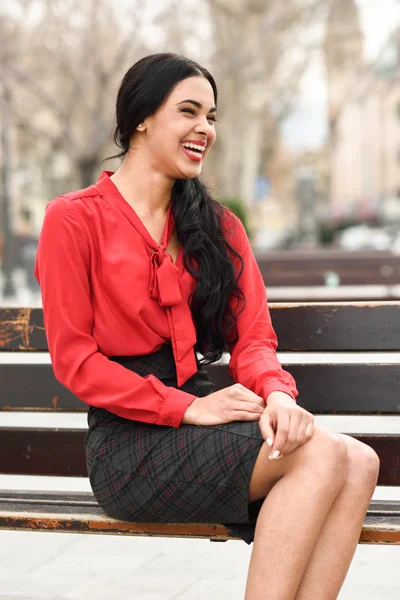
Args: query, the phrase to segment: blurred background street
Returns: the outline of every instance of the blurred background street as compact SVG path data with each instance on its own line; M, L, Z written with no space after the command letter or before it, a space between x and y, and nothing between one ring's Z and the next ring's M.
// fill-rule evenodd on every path
M0 7L0 132L0 161L2 177L0 184L0 255L3 277L0 294L9 299L20 297L19 286L25 286L37 302L33 264L46 204L57 195L95 183L102 169L117 170L119 160L101 161L115 152L112 139L114 100L123 72L139 58L149 53L167 50L187 54L211 70L219 87L217 140L204 167L203 176L216 198L241 217L257 256L289 250L298 254L339 252L346 257L365 251L397 257L400 252L400 6L398 0L291 0L287 2L254 0L188 0L183 11L179 0L153 1L139 7L138 0L103 1L79 3L74 0L11 0ZM400 267L381 263L378 282L376 273L365 271L362 278L350 277L346 285L400 284ZM329 268L317 286L339 288L343 285L341 273ZM302 266L296 286L311 286ZM311 290L302 299L324 298L318 290ZM366 295L361 289L353 291L353 298ZM274 279L265 281L268 289L275 287ZM390 299L390 293L380 292L380 297ZM286 286L293 285L288 276Z
M189 55L211 70L219 86L218 140L205 166L204 177L219 200L237 211L245 224L255 250L299 249L335 246L349 252L363 249L400 252L399 145L400 119L400 48L399 3L395 0L291 0L285 3L242 0L188 0L183 11L178 0L153 1L137 9L136 2L101 0L94 2L27 0L11 0L0 7L0 63L2 202L1 207L3 269L11 292L8 274L18 266L30 273L46 203L59 194L93 184L102 168L116 169L119 161L100 162L112 153L113 100L124 70L147 53L169 50Z

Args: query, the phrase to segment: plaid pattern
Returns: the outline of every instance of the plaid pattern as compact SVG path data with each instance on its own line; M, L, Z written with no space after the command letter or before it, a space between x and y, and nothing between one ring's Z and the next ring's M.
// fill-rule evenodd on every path
M257 456L263 442L258 422L234 422L222 425L205 427L183 424L178 429L124 419L105 410L90 407L88 417L89 427L85 441L88 472L93 492L102 509L113 517L127 521L158 522L207 522L222 523L249 544L253 541L256 518L263 501L248 505L248 487ZM165 344L158 352L140 357L113 357L113 359L143 376L152 373L167 385L177 386L175 365L171 344ZM205 371L201 369L179 389L204 397L213 391L213 385Z

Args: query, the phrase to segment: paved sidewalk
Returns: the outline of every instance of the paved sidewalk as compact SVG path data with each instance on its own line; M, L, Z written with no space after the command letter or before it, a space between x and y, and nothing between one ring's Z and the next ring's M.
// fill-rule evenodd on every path
M160 538L136 538L96 535L73 535L44 533L0 532L0 599L7 600L164 600L243 600L247 570L251 549L243 542L212 543L204 540L168 540ZM400 547L359 546L349 574L339 600L400 600Z

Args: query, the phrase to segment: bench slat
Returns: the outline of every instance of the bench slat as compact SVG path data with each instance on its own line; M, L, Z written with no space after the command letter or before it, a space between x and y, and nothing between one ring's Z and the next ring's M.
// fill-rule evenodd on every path
M44 507L48 510L61 506L70 514L73 510L74 506L91 513L93 508L97 508L95 512L101 510L92 492L41 491L15 490L11 489L9 490L0 490L0 503L3 510L8 510L6 505L12 505L17 512L22 511L29 510L29 506L33 506L40 510ZM386 500L372 500L368 510L368 514L374 516L387 516L400 515L400 501Z
M367 515L365 520L363 529L359 541L360 543L379 544L400 544L400 514L389 516L381 516Z
M8 474L87 477L87 472L84 451L84 442L85 430L73 429L47 429L2 427L0 431L0 448L7 448L7 453L0 453L0 473ZM400 435L388 434L376 435L368 434L354 434L354 437L373 447L381 459L381 465L378 485L393 486L400 486Z
M400 283L400 268L398 258L394 253L388 251L378 252L364 251L348 252L341 250L329 248L318 248L318 251L297 250L269 251L255 250L255 256L266 286L297 286L324 285L327 272L332 271L338 275L342 285L364 285L379 284L394 285Z
M30 505L27 513L15 515L12 511L3 512L0 504L0 529L19 530L42 530L53 532L84 533L111 534L120 534L140 536L147 536L209 539L223 541L230 539L241 539L231 535L223 525L196 523L171 524L157 523L128 523L112 520L105 515L98 518L94 515L70 514L46 514L33 511Z
M30 492L2 491L0 495L0 529L15 529L86 533L126 534L134 535L205 538L222 541L230 539L241 539L231 534L222 524L204 523L131 523L117 520L107 516L98 505L91 493L43 492L37 494ZM360 541L364 543L400 543L400 502L388 502L371 502Z
M299 404L315 414L400 414L400 403L398 390L400 389L400 369L398 364L298 364L300 365L283 365L295 378L300 393ZM55 379L51 365L41 364L36 365L4 364L0 366L0 379L2 383L2 392L0 400L0 410L8 411L14 410L74 411L86 412L88 407ZM232 385L234 381L229 374L227 365L214 365L206 368L217 390Z
M64 476L87 477L86 462L84 452L84 442L85 430L67 429L13 428L5 427L0 429L0 448L7 448L7 454L0 451L0 473L6 474L29 475Z
M296 350L301 351L338 351L342 352L371 351L391 351L400 349L400 303L356 302L354 303L334 303L321 305L313 304L271 305L271 317L279 342L279 350L284 351Z
M400 302L344 302L346 303L314 304L271 304L271 318L279 340L279 350L284 351L382 351L400 350L400 321L399 316ZM0 308L0 351L44 351L48 350L43 321L43 309L17 308Z

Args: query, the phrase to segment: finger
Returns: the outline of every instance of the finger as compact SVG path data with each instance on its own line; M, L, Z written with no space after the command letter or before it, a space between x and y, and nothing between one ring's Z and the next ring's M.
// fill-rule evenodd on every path
M314 431L314 420L310 421L306 428L305 433L306 436L309 440L312 436Z
M302 420L299 427L297 437L297 441L298 445L301 445L305 443L309 439L307 433L306 435L306 430L309 424L309 420L307 419L302 419Z
M291 415L289 425L289 430L286 441L285 445L281 450L282 454L286 455L293 451L298 445L297 439L298 437L298 431L300 426L301 420L299 416L295 415Z
M253 400L260 406L264 409L265 409L266 405L265 399L259 396L256 396Z
M263 397L259 396L250 390L244 387L237 389L240 399L248 402L255 403L259 404L261 407L265 408L265 401Z
M282 449L284 448L287 438L290 426L290 417L288 411L284 409L285 410L278 410L276 416L276 426L275 439L272 448L272 454L275 458L282 454ZM276 453L279 452L279 454Z
M254 395L245 395L239 399L242 401L253 404L255 403L256 404L264 409L266 405L264 399L258 396Z
M306 418L302 418L298 419L293 419L296 423L296 434L292 436L290 432L287 439L291 438L291 443L285 447L284 452L286 454L293 452L297 448L304 443L310 438L305 433L307 426L310 420ZM292 418L291 420L291 426L292 424Z
M259 422L259 424L261 432L263 438L270 447L272 447L275 435L271 422L267 415L264 413Z
M232 403L232 409L235 410L243 411L248 412L254 412L261 415L264 411L263 407L262 407L258 404L259 403L240 400L236 400L236 401Z
M242 411L233 411L231 421L259 421L261 417L262 416L258 413Z
M299 426L298 436L297 440L298 446L305 444L312 437L313 429L314 429L313 420L311 421L308 419L304 419L301 423L300 428Z

